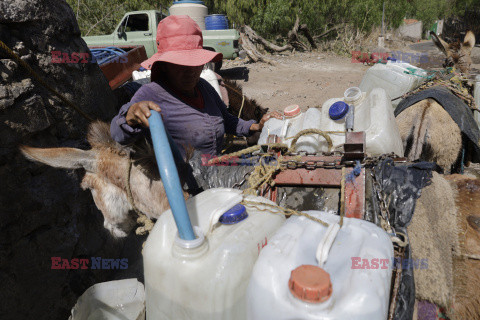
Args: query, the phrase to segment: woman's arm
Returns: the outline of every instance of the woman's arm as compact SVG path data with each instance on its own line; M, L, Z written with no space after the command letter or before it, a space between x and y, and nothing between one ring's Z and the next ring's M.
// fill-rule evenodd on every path
M160 107L152 101L146 101L148 98L148 91L140 89L137 92L130 102L122 106L117 116L114 117L111 123L110 129L112 138L121 144L126 144L131 142L143 134L146 128L148 128L148 121L147 119L150 115L150 110L161 111Z

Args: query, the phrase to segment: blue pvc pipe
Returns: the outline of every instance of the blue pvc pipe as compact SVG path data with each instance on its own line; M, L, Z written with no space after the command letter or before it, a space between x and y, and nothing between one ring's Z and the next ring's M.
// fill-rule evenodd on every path
M155 155L159 169L160 174L175 221L178 229L179 237L185 240L193 240L197 237L195 237L191 223L186 206L177 170L164 125L159 113L150 109L151 115L149 118L149 124Z

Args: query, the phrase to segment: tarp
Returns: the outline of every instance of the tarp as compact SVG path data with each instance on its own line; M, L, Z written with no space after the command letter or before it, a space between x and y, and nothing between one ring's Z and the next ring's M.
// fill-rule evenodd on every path
M436 86L421 91L410 96L401 101L395 110L394 115L396 117L403 111L417 102L430 98L436 100L448 113L458 126L466 139L470 142L473 147L472 161L476 162L480 162L480 148L479 143L480 135L480 131L478 126L474 119L472 112L468 106L459 98L452 93L447 88L440 86Z

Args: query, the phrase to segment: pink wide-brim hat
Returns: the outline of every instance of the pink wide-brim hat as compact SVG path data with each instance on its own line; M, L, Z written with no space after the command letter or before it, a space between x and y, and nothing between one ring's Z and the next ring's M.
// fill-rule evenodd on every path
M166 62L179 65L188 66L200 66L212 61L216 62L222 60L223 54L203 49L203 42L202 31L192 18L186 15L169 16L164 19L158 24L156 41L157 45L157 52L153 56L141 63L141 66L147 69L151 69L154 63L158 61Z

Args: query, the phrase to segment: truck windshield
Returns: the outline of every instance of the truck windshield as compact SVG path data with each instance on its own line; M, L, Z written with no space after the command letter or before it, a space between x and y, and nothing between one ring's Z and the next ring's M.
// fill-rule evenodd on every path
M121 25L122 26L125 26L125 31L126 32L143 31L147 31L149 30L148 19L148 15L146 14L133 14L126 17L125 18ZM126 27L125 25L125 21L126 23Z

